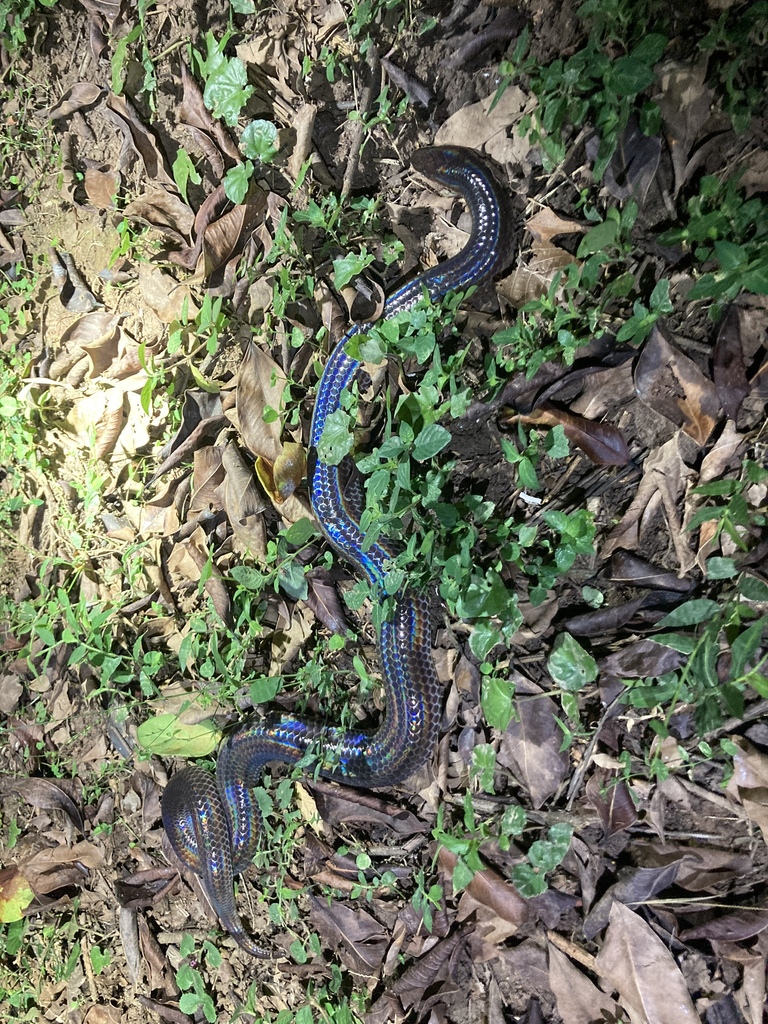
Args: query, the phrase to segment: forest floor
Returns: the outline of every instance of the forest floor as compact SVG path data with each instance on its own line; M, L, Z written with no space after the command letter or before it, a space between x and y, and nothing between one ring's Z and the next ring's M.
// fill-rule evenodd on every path
M15 1021L236 1021L268 1024L616 1022L762 1024L768 953L768 554L765 408L768 397L768 4L712 0L685 14L658 0L475 2L299 0L0 0L0 884L0 1004ZM327 548L312 519L305 478L309 422L325 357L352 319L374 320L398 280L459 252L471 227L463 202L414 172L411 154L434 143L477 150L511 200L514 253L498 279L369 335L351 415L333 442L351 448L365 479L369 520L405 544L389 579L392 594L407 581L432 595L435 663L445 690L440 740L429 765L395 790L357 791L280 767L264 777L258 799L266 820L262 848L237 885L242 919L272 959L255 961L220 928L192 874L179 868L163 831L159 803L168 778L193 758L210 768L224 734L263 706L358 729L376 725L383 707L370 588Z

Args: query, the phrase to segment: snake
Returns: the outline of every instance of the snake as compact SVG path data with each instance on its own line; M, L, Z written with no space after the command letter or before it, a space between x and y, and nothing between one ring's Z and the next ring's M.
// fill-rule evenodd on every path
M215 775L197 766L187 766L170 778L162 798L162 821L173 851L183 865L197 875L208 900L224 928L244 950L256 957L271 957L246 931L235 904L234 879L253 861L263 825L255 791L269 762L308 763L323 777L358 787L381 788L395 786L424 766L434 753L442 709L442 690L433 661L430 596L405 583L390 601L395 606L378 627L378 647L386 705L381 724L373 731L340 728L285 715L272 715L237 728L223 741L216 759ZM450 292L462 291L495 275L507 264L511 249L511 201L486 162L476 152L459 146L432 146L415 151L410 162L417 172L462 197L470 213L472 225L468 241L459 253L419 274L393 292L384 302L383 320L411 309L427 297L434 303ZM334 551L370 582L373 601L386 599L386 577L400 548L384 537L367 544L361 521L365 506L363 486L349 455L337 466L316 455L331 414L342 407L342 398L357 376L361 363L346 350L351 337L371 330L373 323L353 324L330 353L317 388L309 437L308 484L311 506L320 530Z

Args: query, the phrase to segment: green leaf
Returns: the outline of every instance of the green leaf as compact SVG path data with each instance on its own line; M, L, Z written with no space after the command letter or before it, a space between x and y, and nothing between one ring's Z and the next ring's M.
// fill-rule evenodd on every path
M589 230L581 241L577 251L577 257L582 258L600 252L614 244L618 236L619 224L617 220L607 219Z
M714 556L707 560L706 565L706 574L708 579L729 579L735 577L738 571L735 561L731 558Z
M668 278L661 278L654 287L649 300L650 309L658 313L669 313L673 311L674 307L669 298L669 292L670 282Z
M745 249L741 246L726 240L718 240L714 242L715 255L724 271L730 271L739 269L743 264L747 262L747 255Z
M196 184L200 184L202 179L190 157L184 149L179 149L172 166L172 171L174 179L185 202L187 202L187 187L189 180Z
M661 619L656 625L657 629L676 628L700 624L715 616L719 610L718 602L703 598L689 601L683 604Z
M304 945L299 939L295 939L290 945L289 949L292 957L297 964L306 964L308 957Z
M598 675L598 667L594 658L568 633L561 633L556 639L547 666L552 679L562 688L570 692L578 692L587 684L594 681Z
M308 595L308 585L303 566L293 559L282 564L278 570L278 577L281 588L291 597L297 600L306 600Z
M494 775L496 759L496 750L491 744L477 744L472 751L472 775L479 779L481 787L486 793L494 794Z
M455 894L459 893L470 884L476 872L471 868L467 864L463 857L459 856L453 869L452 882L452 887Z
M137 730L137 739L143 748L159 756L166 757L203 757L213 752L219 745L222 733L210 719L192 724L183 723L175 713L163 713L155 716L140 724Z
M546 875L535 870L528 862L513 866L511 873L512 880L523 898L529 899L543 894L547 888Z
M260 119L250 122L243 131L240 142L241 151L249 158L263 163L270 163L278 151L278 129L272 122Z
M318 455L322 462L331 465L338 465L351 450L353 446L354 440L350 425L349 415L342 409L337 409L328 415L318 446Z
M268 703L274 700L280 688L280 678L272 676L263 676L250 684L249 693L253 704L257 704Z
M766 628L767 622L765 618L761 618L741 633L733 642L731 648L731 657L730 678L735 681L743 675L746 664L756 652L762 639L762 635Z
M760 603L764 602L768 602L768 583L754 576L749 575L745 575L739 580L738 587L738 591L747 601Z
M254 91L254 87L247 84L247 71L243 62L237 57L229 59L220 54L220 60L212 61L216 66L211 72L204 90L204 101L207 108L217 117L222 117L229 126L236 126L240 112Z
M317 535L317 530L313 522L306 517L302 517L285 530L284 535L286 542L293 546L300 547L306 544L309 540Z
M230 4L233 11L238 14L247 15L256 13L256 8L254 0L230 0Z
M514 693L514 685L512 681L494 676L484 676L482 680L481 702L485 719L491 727L502 731L506 730L512 717L512 701Z
M654 71L646 64L632 55L618 58L608 70L604 79L606 88L621 96L633 96L645 89L654 81Z
M436 423L427 425L418 435L413 446L413 457L419 462L423 462L437 455L451 441L451 434L446 428Z
M350 253L343 257L336 258L333 262L334 272L334 286L339 290L343 289L353 278L361 274L363 270L373 262L374 256L363 252L359 254Z
M228 199L236 205L242 204L248 192L254 168L253 163L249 160L244 163L238 164L227 172L223 180L225 193Z
M499 631L486 620L481 619L475 624L469 639L470 650L478 660L484 661L487 656L496 644L500 642L501 638Z

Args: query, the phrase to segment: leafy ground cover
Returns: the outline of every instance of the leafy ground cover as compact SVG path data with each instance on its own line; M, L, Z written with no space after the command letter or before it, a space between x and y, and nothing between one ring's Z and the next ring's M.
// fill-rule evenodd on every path
M0 1003L14 1020L239 1020L269 1024L366 1021L763 1022L767 947L768 740L766 460L768 209L765 97L768 3L722 1L691 13L654 0L494 5L322 0L312 3L0 0L0 598L2 757ZM276 960L254 963L225 936L164 842L158 807L167 776L193 757L210 766L224 731L267 705L351 725L375 723L381 708L369 590L322 545L305 496L306 434L325 355L351 318L371 320L394 281L461 248L468 228L459 200L438 194L409 169L408 155L430 142L473 146L494 162L519 211L517 255L500 281L355 338L367 370L326 439L330 458L352 451L366 482L368 528L403 540L389 589L410 580L435 595L435 659L445 686L444 731L432 765L397 792L361 793L276 769L259 793L266 824L263 850L238 886L243 915Z

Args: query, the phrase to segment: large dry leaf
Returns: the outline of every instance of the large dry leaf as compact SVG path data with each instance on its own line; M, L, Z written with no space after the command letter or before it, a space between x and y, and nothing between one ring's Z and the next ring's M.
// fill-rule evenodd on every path
M173 320L182 321L186 315L187 322L194 320L199 310L191 294L189 282L179 282L169 274L158 267L143 263L139 268L139 285L142 298L164 324L170 324Z
M768 843L768 757L743 738L737 737L734 741L738 749L733 758L734 771L726 790L732 797L741 802L750 820L758 826L766 843Z
M196 278L204 279L229 262L239 252L246 237L261 217L266 207L266 196L260 188L253 186L245 202L236 206L221 217L206 226L203 237L202 250L196 268Z
M390 938L382 926L366 910L352 909L337 901L329 903L311 895L310 900L310 914L312 922L331 947L338 950L340 956L350 969L364 975L374 972L378 969L386 953Z
M517 85L507 88L498 103L491 109L494 97L493 92L486 98L475 103L464 105L441 125L435 136L435 145L459 145L484 151L501 166L508 164L527 164L531 146L529 142L515 132L507 131L512 126L517 124L530 107L530 97Z
M555 997L557 1010L564 1024L593 1024L597 1021L619 1019L619 1008L615 1001L605 994L556 947L550 943L548 947L549 953L549 983Z
M620 430L612 424L605 422L594 422L563 409L548 401L543 401L532 413L512 418L533 425L555 426L562 425L567 439L582 450L591 461L599 465L626 465L631 459L628 447Z
M647 405L681 427L699 445L705 444L722 415L720 404L714 384L704 375L695 363L676 348L656 323L641 353L635 368L635 385L637 394Z
M570 264L578 262L575 257L566 250L547 240L542 241L536 240L531 245L531 257L528 262L520 265L498 284L499 293L518 309L528 302L541 297L546 294L557 272L563 269Z
M640 904L663 892L675 883L679 867L679 860L660 867L648 868L635 868L606 892L594 906L585 920L583 927L584 935L591 940L608 924L614 903L629 904Z
M244 443L253 454L274 463L280 454L282 447L280 441L282 426L279 414L283 407L283 395L287 382L284 371L268 354L250 342L238 372L237 385L237 424Z
M248 552L260 562L264 559L266 552L266 527L263 514L267 504L258 488L256 479L251 468L247 465L234 444L230 442L226 445L223 455L223 464L226 474L224 485L224 506L232 529L243 552Z
M486 907L503 920L517 929L528 921L531 915L528 903L518 892L514 885L491 868L487 867L475 873L466 890L476 901ZM451 878L459 857L441 845L438 856L439 862L448 877Z
M693 161L689 162L689 157L693 144L702 137L702 129L712 115L714 90L705 85L707 70L707 58L705 56L695 64L667 61L661 68L658 80L659 88L654 98L661 112L668 144L670 148L675 175L675 196L688 178Z
M736 306L730 305L719 328L713 359L713 376L722 408L730 420L736 420L743 401L750 389L742 340L742 323L747 314Z
M689 544L690 538L684 530L679 507L687 488L695 481L696 473L685 460L683 438L678 434L645 457L644 474L631 504L606 540L601 553L602 558L608 558L616 549L623 548L631 550L636 548L658 509L662 508L668 523L670 535L679 563L681 573L687 572L694 564L695 556Z
M94 105L102 96L105 90L90 82L80 81L71 86L52 107L38 113L37 117L46 117L51 120L68 117L76 111Z
M119 128L128 144L141 159L150 181L157 181L175 191L176 187L173 177L166 168L164 156L151 132L145 127L136 111L124 96L109 94L104 109L106 116Z
M190 207L177 195L155 183L149 183L144 193L127 204L123 212L125 217L130 220L135 220L157 229L176 243L185 244L185 240L191 235L195 219L195 215Z
M566 752L561 750L563 733L555 720L560 708L548 697L541 694L535 696L522 696L514 701L515 716L502 737L498 759L500 764L511 769L518 780L528 788L533 806L537 810L559 788L569 768L569 760Z
M629 1015L632 1024L694 1024L700 1020L697 1014L681 972L668 949L644 920L621 903L615 902L611 908L609 925L604 944L595 961L595 968L599 976L618 993L619 1002Z

